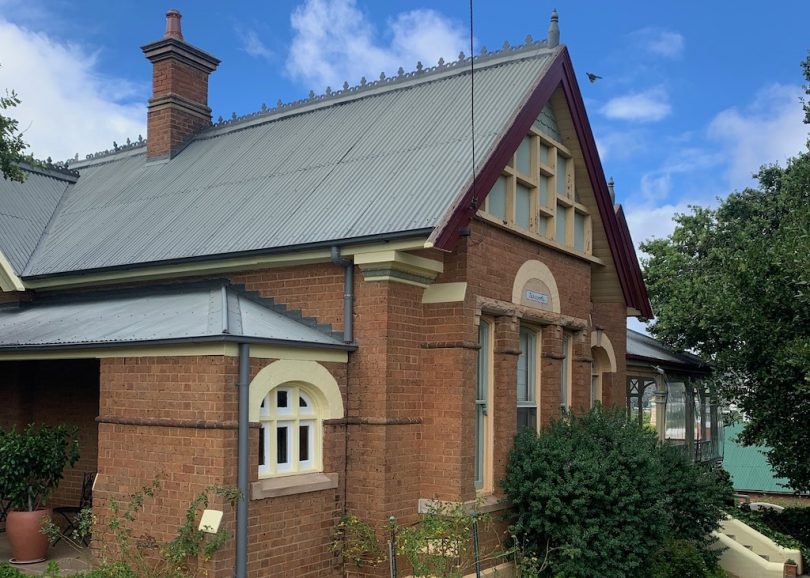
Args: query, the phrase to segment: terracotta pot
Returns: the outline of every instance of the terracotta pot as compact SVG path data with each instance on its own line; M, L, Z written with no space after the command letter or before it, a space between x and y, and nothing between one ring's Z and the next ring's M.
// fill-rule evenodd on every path
M48 547L48 538L41 531L43 518L50 515L50 510L46 509L31 511L9 511L6 522L6 533L11 547L12 557L9 561L14 564L29 564L45 560Z
M793 578L797 577L798 573L798 565L794 563L787 563L787 561L784 565L784 578Z

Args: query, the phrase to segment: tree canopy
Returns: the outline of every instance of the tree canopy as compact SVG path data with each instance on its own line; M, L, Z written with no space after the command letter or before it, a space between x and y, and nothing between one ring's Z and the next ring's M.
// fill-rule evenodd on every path
M18 163L28 159L23 153L27 147L18 129L18 121L2 113L20 104L20 100L14 91L6 91L5 95L0 95L0 168L3 178L21 182L25 180L25 173L19 168Z
M786 477L795 491L810 491L810 444L806 439L810 418L810 145L807 151L789 160L784 168L776 165L763 167L755 176L759 186L730 194L716 209L692 207L689 214L676 215L676 230L667 238L647 241L640 246L650 257L643 260L645 278L657 318L650 330L655 336L676 347L694 350L713 365L721 392L727 400L736 402L750 420L741 435L744 443L769 445L768 458L778 476ZM810 83L810 53L801 66ZM805 122L810 122L810 103L804 100Z

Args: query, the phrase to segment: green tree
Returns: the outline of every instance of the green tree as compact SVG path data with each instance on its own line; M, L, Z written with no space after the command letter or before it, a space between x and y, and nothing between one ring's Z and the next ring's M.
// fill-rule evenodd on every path
M644 242L640 248L651 257L643 261L645 277L657 319L650 329L656 337L677 347L694 350L713 365L724 398L736 402L750 419L741 437L745 443L769 445L768 457L777 475L787 477L795 491L810 491L810 446L806 439L806 428L810 421L810 149L787 162L787 167L765 166L755 175L759 186L730 194L716 210L692 206L690 213L675 216L677 227L670 237ZM805 76L810 83L810 53L802 65ZM806 122L810 122L810 105L805 101Z
M25 173L19 168L18 163L29 159L23 153L28 145L24 142L18 130L18 121L9 116L5 116L4 112L20 104L20 100L14 91L6 91L4 96L0 95L0 171L2 171L3 178L21 182L25 181Z

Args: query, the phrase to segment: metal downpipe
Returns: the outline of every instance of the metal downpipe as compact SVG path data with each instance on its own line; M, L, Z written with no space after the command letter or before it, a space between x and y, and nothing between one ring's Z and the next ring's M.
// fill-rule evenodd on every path
M353 343L353 260L340 257L340 250L338 246L331 247L331 260L333 264L344 267L344 343Z
M241 495L237 507L236 540L236 555L235 578L247 578L247 558L248 514L249 486L249 392L250 368L250 354L249 345L245 343L239 343L238 414L238 457L237 484Z

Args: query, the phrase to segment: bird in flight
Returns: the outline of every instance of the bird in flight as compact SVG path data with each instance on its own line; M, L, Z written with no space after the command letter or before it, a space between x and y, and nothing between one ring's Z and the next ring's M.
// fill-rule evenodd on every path
M593 83L600 79L602 79L602 77L590 72L586 72L586 75L591 83Z

